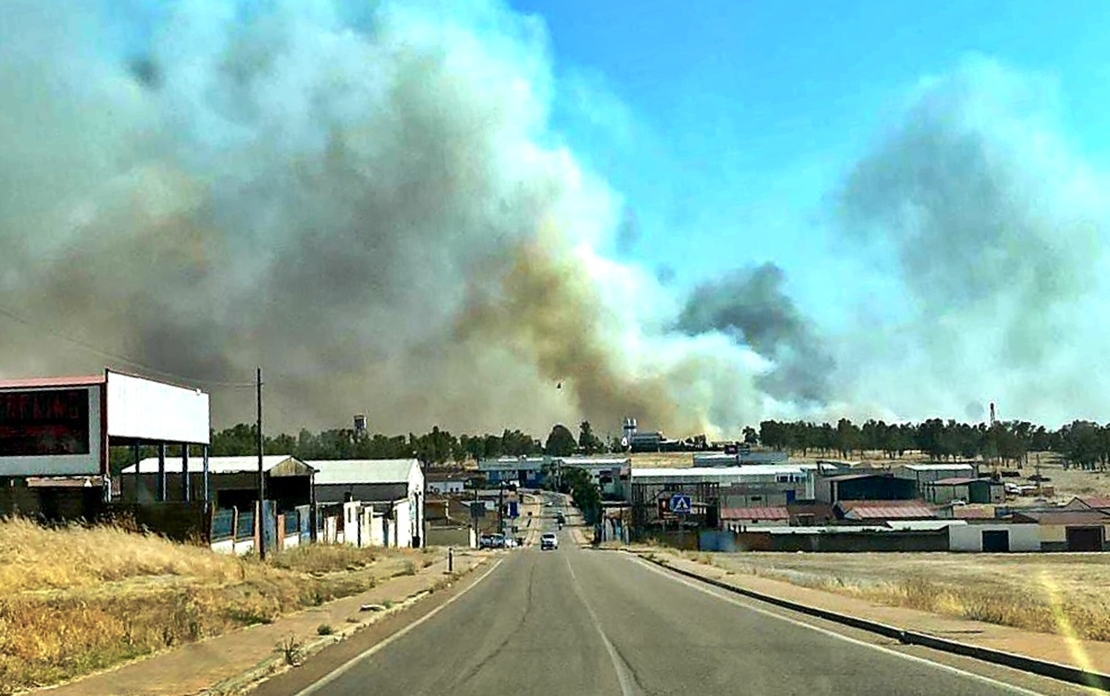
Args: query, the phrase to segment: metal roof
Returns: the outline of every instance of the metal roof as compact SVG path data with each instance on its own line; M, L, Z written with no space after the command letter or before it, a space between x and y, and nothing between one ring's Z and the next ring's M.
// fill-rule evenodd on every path
M1095 496L1076 496L1073 501L1077 500L1085 506L1089 508L1099 510L1106 509L1110 509L1110 498Z
M55 377L9 379L0 380L0 389L34 388L45 387L73 387L97 385L106 383L106 375L81 376Z
M961 485L965 485L982 479L966 477L952 477L948 478L940 479L930 482L926 485L956 486Z
M942 463L934 463L932 464L904 464L901 468L917 471L932 471L955 470L975 470L971 464L961 463L944 464Z
M1020 516L1035 520L1040 524L1057 525L1103 525L1110 524L1110 515L1097 510L1055 510L1027 511L1013 510L1015 517Z
M909 519L932 519L937 518L935 512L927 506L917 501L853 501L854 504L840 504L846 518L850 519L869 520L890 519L894 520Z
M829 476L824 477L826 481L835 481L837 482L870 478L879 478L890 479L897 478L890 472L873 472L869 473L847 474Z
M208 464L209 472L213 474L224 474L258 472L258 461L257 456L210 457ZM291 460L299 465L306 464L289 455L268 455L263 457L263 471L270 471L284 463ZM140 460L138 472L143 474L158 473L158 457L153 457ZM170 473L180 473L182 463L180 457L167 457L165 461L165 470ZM198 456L191 456L188 465L188 471L192 473L203 473L203 458ZM136 466L132 464L121 471L126 474L136 474Z
M720 515L721 519L732 520L784 520L789 519L789 513L786 507L765 506L761 507L753 507L723 508Z
M887 524L891 529L913 531L933 531L955 526L967 526L968 522L965 520L949 519L912 519L910 520L889 520Z
M384 484L409 482L414 467L420 469L419 461L415 459L393 459L373 460L315 460L307 463L318 471L315 476L315 485L321 485Z
M790 473L801 474L808 470L816 470L816 464L804 463L795 464L775 464L753 465L722 467L686 467L632 468L631 477L639 479L647 479L651 478L664 479L701 476L716 479L729 476L740 477L763 475L786 474Z

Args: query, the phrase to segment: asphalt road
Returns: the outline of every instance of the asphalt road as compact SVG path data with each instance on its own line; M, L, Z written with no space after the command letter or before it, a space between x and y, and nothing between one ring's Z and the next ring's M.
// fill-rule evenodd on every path
M558 550L542 552L536 547L508 551L491 573L427 620L306 689L291 682L288 693L351 696L367 694L513 694L525 695L578 694L614 695L645 694L838 694L926 694L1083 693L1075 687L958 657L942 656L920 648L892 645L885 639L798 617L675 576L622 553L577 549L564 529ZM554 531L554 507L544 507L545 523Z

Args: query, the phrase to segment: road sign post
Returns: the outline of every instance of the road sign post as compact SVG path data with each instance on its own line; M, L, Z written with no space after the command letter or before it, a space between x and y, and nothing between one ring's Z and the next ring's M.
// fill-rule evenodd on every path
M678 519L680 534L679 541L680 547L684 546L685 528L684 520L687 514L689 514L692 508L692 503L689 495L679 494L673 494L670 500L670 511L676 515Z

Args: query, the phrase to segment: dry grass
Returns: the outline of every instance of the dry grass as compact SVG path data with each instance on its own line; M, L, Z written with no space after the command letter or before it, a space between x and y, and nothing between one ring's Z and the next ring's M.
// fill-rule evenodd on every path
M684 554L688 558L733 572L759 575L893 606L906 607L944 615L1043 632L1073 633L1079 638L1110 641L1110 603L1102 590L1110 580L1110 560L1099 554L974 554L790 554L782 553L710 554Z
M318 545L295 548L266 560L218 555L202 547L187 546L113 527L45 529L24 520L0 520L0 691L47 685L157 651L252 624L271 622L279 615L360 592L412 566L414 560L433 556L417 551Z

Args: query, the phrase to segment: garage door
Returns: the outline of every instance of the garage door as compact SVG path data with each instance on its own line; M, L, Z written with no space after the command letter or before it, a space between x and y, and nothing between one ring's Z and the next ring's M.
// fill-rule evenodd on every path
M1100 526L1093 527L1066 527L1066 533L1067 551L1103 551L1103 528Z
M1008 530L984 530L982 533L982 548L983 552L992 552L996 553L1003 552L1009 552L1009 534Z

